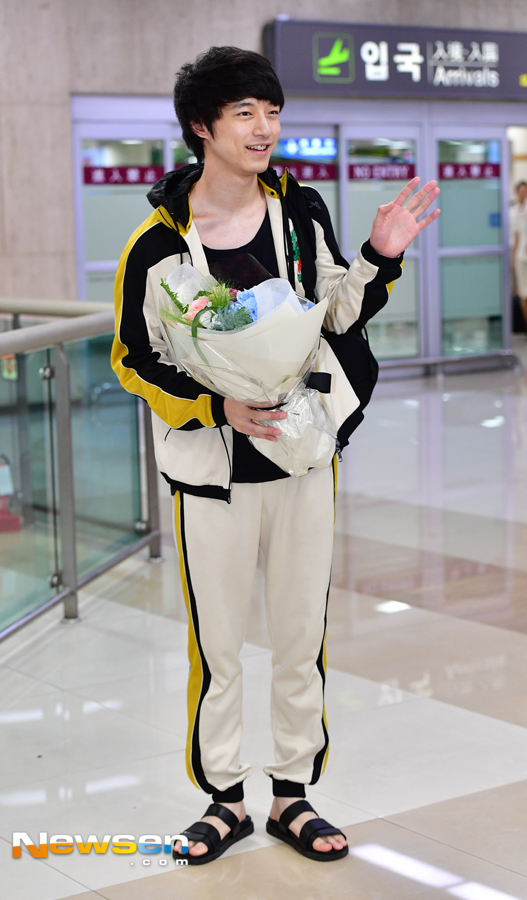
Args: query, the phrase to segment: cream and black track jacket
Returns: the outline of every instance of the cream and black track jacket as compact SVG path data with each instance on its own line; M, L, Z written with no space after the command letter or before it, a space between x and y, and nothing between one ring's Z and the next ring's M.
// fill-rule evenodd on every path
M132 235L121 256L115 283L116 331L112 352L112 365L124 389L145 399L151 409L157 465L174 490L230 501L232 450L232 428L226 424L222 397L211 392L179 369L160 328L159 307L165 293L159 283L177 266L188 261L204 275L210 271L193 217L188 193L203 171L199 165L191 165L166 174L147 195L155 210ZM338 334L361 327L386 304L394 280L402 274L402 257L393 260L377 255L367 240L350 266L339 252L326 206L315 189L300 185L286 172L280 180L272 168L258 178L265 189L280 277L288 278L297 292L315 301L328 297L328 311L323 327ZM359 407L359 401L328 342L322 339L316 369L332 374L332 391L328 396L322 395L338 428ZM293 253L292 234L301 252Z

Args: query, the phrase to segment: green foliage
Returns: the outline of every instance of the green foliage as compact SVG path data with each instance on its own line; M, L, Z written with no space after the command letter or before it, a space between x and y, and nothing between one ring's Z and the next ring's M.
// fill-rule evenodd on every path
M202 315L206 313L214 312L211 307L205 307L198 311L194 317L191 323L191 332L194 339L196 341L198 327L202 328L205 326L200 325L199 321Z
M219 283L220 284L215 285L209 293L212 307L223 308L228 307L228 304L232 302L232 298L229 287L227 285Z
M176 322L191 326L191 332L197 347L197 332L198 328L208 327L212 330L231 331L240 329L252 323L251 313L244 307L240 306L234 302L232 290L226 283L218 283L210 290L199 290L193 299L192 303L200 297L206 297L210 304L197 311L190 323L185 317L189 309L189 305L185 306L178 299L177 294L173 292L165 280L161 278L161 285L169 297L173 305L174 309L160 309L160 315L166 322ZM205 314L212 315L213 319L206 327L199 321Z
M252 318L250 312L244 307L238 307L231 302L230 306L224 307L223 309L219 308L216 310L217 316L217 320L213 327L216 330L230 331L240 329L247 325L252 323Z
M170 322L176 322L184 324L189 324L187 320L185 319L183 314L179 313L174 313L170 310L166 309L160 309L160 315L163 320Z
M252 323L252 318L250 312L243 307L237 307L235 303L229 300L229 305L223 307L219 306L208 306L197 312L192 322L192 334L195 339L197 336L197 329L204 327L199 321L203 314L210 313L217 316L210 330L214 330L231 331L240 329Z
M168 295L176 307L180 312L183 316L188 310L188 306L183 306L177 298L177 294L173 292L163 278L161 278L161 285Z

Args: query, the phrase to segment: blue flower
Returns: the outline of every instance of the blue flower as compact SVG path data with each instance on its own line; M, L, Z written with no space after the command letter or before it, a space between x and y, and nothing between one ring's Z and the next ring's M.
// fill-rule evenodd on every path
M258 314L257 300L252 290L247 290L243 291L238 291L236 303L239 306L243 306L250 314L253 321L256 321Z

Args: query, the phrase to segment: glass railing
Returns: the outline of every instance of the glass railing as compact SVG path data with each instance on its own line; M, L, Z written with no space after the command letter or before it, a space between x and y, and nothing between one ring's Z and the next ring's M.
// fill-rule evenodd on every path
M6 341L16 339L16 333L0 334L0 550L0 638L63 599L67 617L75 617L77 588L148 543L152 557L159 557L159 537L149 414L136 398L122 390L110 366L111 334L103 333L23 353L5 353Z
M3 359L0 393L0 632L47 601L51 595L50 578L58 569L57 510L56 473L53 446L56 439L53 419L50 383L40 379L39 370L49 364L50 350L42 350L29 354Z
M110 367L111 335L103 335L66 345L65 349L70 363L71 387L74 485L78 573L80 578L106 562L127 546L137 541L141 520L141 496L138 415L138 400L122 389Z

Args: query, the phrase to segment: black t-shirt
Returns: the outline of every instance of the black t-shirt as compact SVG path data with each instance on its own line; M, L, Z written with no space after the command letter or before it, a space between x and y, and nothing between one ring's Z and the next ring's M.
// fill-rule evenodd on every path
M259 483L289 477L285 472L260 453L251 443L246 435L240 433L233 429L233 469L232 482ZM250 254L274 277L279 277L278 266L274 245L269 214L268 211L257 234L250 242L243 246L235 249L220 250L203 247L209 266L213 270L222 262L238 254ZM234 286L246 289L254 286L247 284Z

